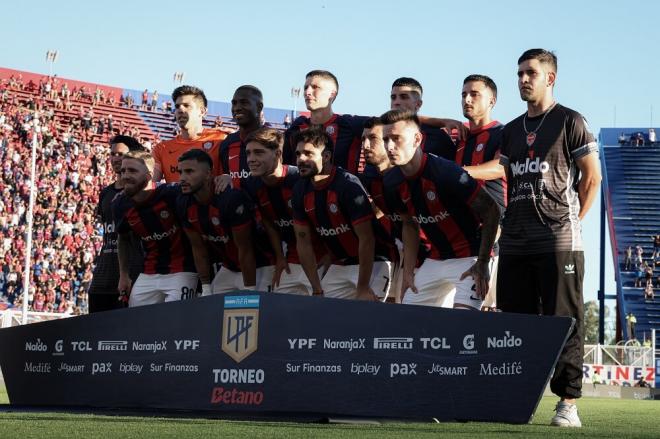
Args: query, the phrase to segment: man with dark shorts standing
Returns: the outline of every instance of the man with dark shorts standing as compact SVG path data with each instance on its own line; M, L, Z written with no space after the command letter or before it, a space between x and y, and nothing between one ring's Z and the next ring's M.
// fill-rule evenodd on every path
M584 272L584 259L580 221L588 211L599 189L600 175L596 143L583 117L578 113L557 103L552 95L557 73L557 58L553 53L543 49L530 49L522 54L518 61L518 83L521 99L527 102L527 112L506 125L502 134L500 162L505 167L508 184L508 202L502 225L497 291L497 306L505 312L512 312L574 317L576 322L561 353L551 381L551 390L560 397L551 425L569 427L582 427L574 401L581 396L584 334L582 289Z
M116 181L102 189L99 196L99 203L96 210L97 216L103 225L103 244L95 263L93 279L89 289L89 313L111 310L124 307L126 302L121 301L117 289L117 280L119 276L119 268L117 256L117 241L118 237L112 215L111 202L123 189L123 184L120 177L121 167L123 156L130 151L141 151L145 148L133 137L119 135L110 140L110 163L113 171L117 177ZM130 277L134 283L142 268L142 252L140 244L135 237L130 237L130 243L132 248L129 253L129 265Z

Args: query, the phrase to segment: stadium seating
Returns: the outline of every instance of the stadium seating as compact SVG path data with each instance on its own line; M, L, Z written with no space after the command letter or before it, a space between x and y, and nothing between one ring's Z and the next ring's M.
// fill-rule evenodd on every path
M30 145L33 134L30 124L36 107L39 112L41 131L36 167L37 198L35 202L31 282L30 311L75 314L86 312L87 301L86 290L90 283L94 256L99 251L102 239L102 226L94 220L94 210L98 201L99 190L114 178L108 164L108 139L115 134L127 134L153 144L159 140L172 138L176 124L171 113L163 110L161 104L157 110L140 110L141 92L58 77L54 94L48 94L39 84L48 80L46 76L34 73L0 68L0 156L0 291L0 309L21 305L25 254L25 228L30 168ZM229 103L210 101L205 126L213 127L217 116L222 116L223 128L237 129L231 119ZM57 106L54 97L65 82L71 90L85 88L84 96L71 96L71 106ZM264 108L266 121L282 121L287 110ZM81 127L81 116L93 106L93 129L85 130ZM96 132L98 118L107 118L112 114L113 130L109 133L106 122L102 135ZM132 95L136 105L129 107L120 103L120 96ZM66 129L76 126L68 143L63 140ZM102 91L105 99L93 101L96 90ZM160 94L159 104L171 100L171 96ZM278 122L270 122L271 127L282 128Z
M653 251L653 242L652 237L660 232L660 147L656 145L632 146L628 144L620 145L617 139L621 132L627 133L646 132L646 129L632 128L628 129L614 128L601 129L600 137L601 149L601 162L603 169L605 196L617 285L617 317L625 335L629 336L625 318L631 311L637 319L635 334L638 341L650 337L652 329L656 329L656 345L660 345L660 300L656 294L656 300L645 300L643 288L635 287L636 270L624 271L625 250L629 245L634 248L638 245L642 247L644 260L649 262ZM656 269L653 276L654 287L660 270Z

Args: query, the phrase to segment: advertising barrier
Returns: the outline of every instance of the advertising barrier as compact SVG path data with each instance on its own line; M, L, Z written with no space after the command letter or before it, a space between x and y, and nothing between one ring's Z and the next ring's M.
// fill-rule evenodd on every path
M502 313L490 313L265 293L236 293L115 311L0 330L0 361L11 405L154 409L205 411L246 415L304 415L457 420L529 423L574 321L564 318Z

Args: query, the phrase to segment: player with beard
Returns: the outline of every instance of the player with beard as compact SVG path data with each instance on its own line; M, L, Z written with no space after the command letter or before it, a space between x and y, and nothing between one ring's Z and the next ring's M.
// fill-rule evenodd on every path
M376 233L380 227L375 217L372 203L357 177L332 164L332 140L326 132L317 127L301 131L294 137L298 166L301 178L294 188L292 197L297 249L301 263L316 295L324 294L328 297L368 300L386 299L390 290L393 264L396 260L396 251L393 241L388 241L386 233ZM318 277L311 235L315 231L331 254L332 263L322 281Z
M292 196L293 188L301 177L296 166L282 164L283 134L277 130L268 128L261 128L249 134L246 140L247 160L251 175L243 184L243 188L254 202L258 209L276 255L276 261L272 284L273 291L308 295L312 295L312 287L302 267L296 248L296 241L293 227ZM327 253L319 241L315 239L314 246L317 265L321 262L322 256Z
M255 238L254 205L245 193L239 190L230 188L218 194L213 192L212 160L208 154L200 150L190 150L179 157L179 163L181 194L177 203L177 214L191 243L195 262L202 284L203 295L223 293L244 289L270 291L273 268L269 258L270 248L257 248L256 243L263 241ZM223 265L211 281L211 262L218 262Z
M488 265L499 222L499 214L496 203L468 174L453 162L423 152L420 147L422 138L417 116L410 111L392 110L381 116L384 125L383 138L390 160L395 167L385 175L384 184L388 205L394 206L394 210L401 215L403 228L404 262L402 285L403 303L470 309L479 309L488 289L489 272ZM420 241L430 250L429 255L415 273L415 268Z
M518 83L521 99L527 103L527 111L503 127L500 162L506 171L508 186L507 206L502 224L497 292L497 305L502 311L572 317L575 323L560 355L550 382L551 390L560 397L551 425L570 427L581 427L575 400L581 396L583 373L583 355L584 321L583 298L584 257L580 221L586 214L599 191L601 179L597 144L582 114L556 103L553 94L557 73L557 58L553 53L543 49L529 49L518 58Z
M233 187L240 188L243 182L250 175L247 163L246 144L245 140L249 134L262 127L260 115L263 109L263 95L257 87L250 85L242 85L236 89L231 101L231 109L232 115L240 130L227 136L220 146L220 160L222 173L230 176Z
M181 130L180 134L173 139L164 141L155 146L152 153L155 161L154 176L154 181L158 182L164 178L167 183L177 182L179 178L177 172L178 159L181 154L191 149L202 149L215 158L213 167L214 175L219 175L221 170L219 160L220 144L228 135L222 130L203 127L203 118L207 113L208 101L203 91L195 86L183 85L173 91L172 96L175 106L174 116L177 124Z
M110 163L117 180L102 189L99 195L99 203L96 210L97 217L103 225L103 244L95 262L93 277L89 290L89 312L92 313L125 307L125 302L120 300L117 289L117 280L119 276L119 268L117 256L117 241L118 237L112 215L111 202L123 189L123 184L120 177L122 160L125 154L131 151L144 151L143 146L133 137L117 135L110 140ZM130 277L133 282L142 270L143 259L141 246L136 238L131 235L131 248L129 252L129 266Z
M150 154L144 151L127 152L123 158L121 168L121 179L124 191L112 203L113 216L118 236L118 257L120 273L118 287L120 294L130 294L129 307L180 300L195 297L197 292L198 277L195 269L190 245L176 218L176 203L179 188L169 185L161 185L157 187L153 181L154 160ZM144 251L144 266L134 285L131 285L129 266L130 239L129 232L133 232L141 241Z

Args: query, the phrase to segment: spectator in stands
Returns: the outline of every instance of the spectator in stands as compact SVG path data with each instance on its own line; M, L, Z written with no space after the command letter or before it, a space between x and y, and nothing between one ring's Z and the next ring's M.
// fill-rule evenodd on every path
M214 123L214 128L220 128L222 127L224 122L223 121L222 117L219 115L215 118Z
M636 339L635 334L635 327L637 320L633 313L631 312L630 311L626 317L626 320L628 324L629 334L630 340L634 340Z
M643 248L639 245L637 245L635 249L636 249L636 258L635 265L639 267L643 262Z
M644 296L645 300L654 300L654 294L653 283L652 281L648 281L645 288L644 292Z
M645 388L649 388L651 387L649 383L646 381L645 380L643 376L639 378L639 380L634 386L634 387Z
M289 114L290 113L286 113L283 121L283 125L285 129L288 129L291 124L291 118Z
M635 288L640 288L645 277L646 267L646 262L642 262L644 263L638 265L637 268L636 276L635 281Z
M654 128L649 128L648 136L649 140L649 145L653 146L656 142L656 134Z
M153 91L150 110L152 111L156 111L158 108L158 100L159 96L157 91L155 90Z
M636 133L634 139L634 143L633 143L631 138L631 144L632 142L634 146L640 147L644 145L645 141L644 136L642 132L637 132L639 133Z
M632 263L632 246L628 246L625 251L624 270L625 271L629 271L631 267Z
M140 110L145 111L147 110L148 104L148 91L149 90L145 89L141 96L141 103Z
M658 255L656 254L660 254L660 234L658 234L652 237L653 241L653 254L652 258L654 258Z

